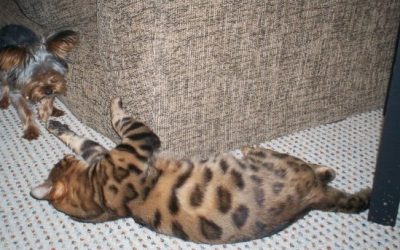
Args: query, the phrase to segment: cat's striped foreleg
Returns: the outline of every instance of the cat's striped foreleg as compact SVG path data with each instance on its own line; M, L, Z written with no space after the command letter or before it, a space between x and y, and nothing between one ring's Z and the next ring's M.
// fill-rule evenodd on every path
M62 141L68 146L77 154L81 156L84 160L90 164L94 163L103 158L103 157L107 152L107 150L97 142L91 140L78 135L74 131L70 130L68 126L57 121L51 120L48 125L48 130Z

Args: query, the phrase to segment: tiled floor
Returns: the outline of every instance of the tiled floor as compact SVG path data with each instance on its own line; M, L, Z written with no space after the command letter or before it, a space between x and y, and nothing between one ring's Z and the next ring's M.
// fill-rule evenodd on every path
M314 211L280 233L264 239L231 245L210 246L184 242L180 240L157 234L136 224L131 218L99 224L85 224L74 221L53 209L48 203L35 201L29 194L30 188L44 180L53 164L66 153L72 152L42 127L42 135L39 140L31 142L21 139L21 126L15 109L11 108L5 111L0 110L0 249L141 249L145 248L158 249L314 249L400 249L400 218L398 218L396 227L381 226L367 221L367 212L356 215L326 213ZM322 126L296 133L262 144L278 151L290 153L314 163L320 163L335 168L338 175L332 184L348 191L355 191L363 187L371 186L378 144L379 134L382 118L381 109L352 117L337 123ZM76 118L69 114L61 120L68 124L77 132L100 142L110 148L113 143L80 123Z

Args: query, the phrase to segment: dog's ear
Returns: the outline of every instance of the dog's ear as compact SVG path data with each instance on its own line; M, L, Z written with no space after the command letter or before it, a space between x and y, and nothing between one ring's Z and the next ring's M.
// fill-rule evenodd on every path
M70 30L65 30L53 34L49 36L46 40L46 46L48 51L55 54L61 58L65 58L66 54L70 52L74 47L76 47L79 42L79 37L77 32Z
M29 55L29 52L24 48L16 46L7 46L7 47L0 49L0 70L5 71L7 71L19 66L23 65L26 61Z

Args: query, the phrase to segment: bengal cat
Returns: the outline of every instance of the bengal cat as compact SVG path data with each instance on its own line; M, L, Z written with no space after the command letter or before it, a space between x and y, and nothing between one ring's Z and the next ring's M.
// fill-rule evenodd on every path
M51 121L48 129L81 156L83 161L72 155L68 155L55 165L46 181L31 191L32 196L38 199L48 200L55 208L77 220L85 222L99 222L132 216L136 222L161 233L178 237L184 240L213 244L245 241L269 236L287 226L310 210L319 210L350 213L358 213L368 208L370 189L365 189L353 194L346 193L327 185L335 176L335 172L330 168L305 162L295 157L258 147L243 149L244 159L239 159L227 154L216 155L206 159L188 159L184 160L154 154L160 145L159 138L146 126L127 115L123 110L120 99L114 99L111 106L113 127L122 139L121 143L109 152L97 143L77 135L66 126L58 122Z

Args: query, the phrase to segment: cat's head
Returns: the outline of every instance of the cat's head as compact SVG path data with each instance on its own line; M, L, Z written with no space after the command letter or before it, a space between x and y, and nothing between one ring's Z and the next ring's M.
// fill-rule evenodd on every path
M81 221L94 222L101 221L105 213L99 204L96 203L96 195L88 177L87 164L82 161L77 159L72 155L67 155L55 165L51 171L47 179L41 184L31 190L31 196L39 200L46 200L58 210L70 216L74 219Z

